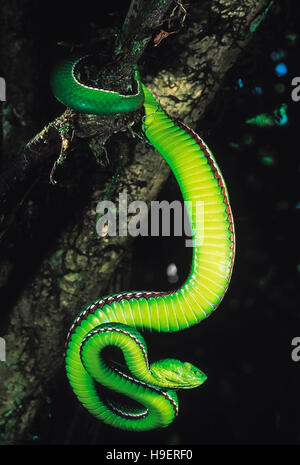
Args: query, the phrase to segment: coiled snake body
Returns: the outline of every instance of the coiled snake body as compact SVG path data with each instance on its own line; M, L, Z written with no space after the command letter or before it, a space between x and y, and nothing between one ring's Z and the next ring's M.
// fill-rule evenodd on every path
M142 128L147 138L166 160L179 183L184 199L189 207L188 213L192 228L194 245L190 275L183 286L174 292L126 292L101 298L84 309L74 321L67 336L66 351L66 368L69 381L80 402L94 415L106 423L119 428L136 431L148 430L167 426L178 413L177 390L197 387L205 381L206 375L190 363L171 359L164 359L149 365L145 341L138 330L152 330L162 332L172 332L182 330L198 323L210 315L220 303L228 287L232 270L235 249L234 226L227 190L223 178L212 153L200 137L188 127L167 115L141 81L137 68L134 75L137 86L137 93L128 96L83 85L76 77L75 68L81 59L71 59L58 66L52 76L52 87L55 97L66 105L81 112L99 114L133 111L143 105L145 114ZM123 352L126 367L118 363L108 362L103 351L108 346L115 346ZM195 206L197 202L202 202L204 210L200 225ZM120 395L133 401L130 406L119 399Z

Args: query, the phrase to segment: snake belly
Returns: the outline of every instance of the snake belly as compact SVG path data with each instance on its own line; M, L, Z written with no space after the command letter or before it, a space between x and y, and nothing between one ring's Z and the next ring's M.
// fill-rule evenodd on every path
M134 291L105 296L86 307L73 322L68 334L66 344L66 372L72 388L81 403L90 413L111 426L132 431L145 431L169 425L178 414L177 390L196 387L203 383L207 377L200 370L189 363L171 359L164 359L149 365L146 344L140 332L144 330L163 332L175 332L191 327L209 316L219 305L229 285L234 260L235 246L234 224L227 190L221 173L212 153L202 139L190 128L167 115L140 79L137 68L134 75L137 87L136 93L128 96L83 85L76 77L75 68L81 59L69 59L54 71L51 82L54 95L64 104L81 112L96 114L116 113L133 111L143 105L145 113L142 128L147 138L166 160L176 178L187 206L192 230L193 254L190 273L185 283L176 291L164 292ZM121 351L126 365L106 360L105 350L112 345ZM202 206L201 219L197 214L197 204Z

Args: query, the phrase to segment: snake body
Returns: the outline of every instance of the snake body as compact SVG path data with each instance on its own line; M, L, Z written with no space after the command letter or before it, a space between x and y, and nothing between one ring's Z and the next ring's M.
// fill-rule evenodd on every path
M129 96L86 86L77 79L75 69L80 60L71 58L55 69L52 79L52 88L55 96L64 104L78 111L95 114L117 113L131 111L143 105L145 113L142 129L151 143L167 161L176 178L188 207L188 213L192 228L194 245L191 271L185 283L177 291L163 292L124 292L104 297L94 302L84 309L74 321L68 333L66 344L66 370L71 386L81 403L94 415L106 423L118 428L135 431L143 431L168 426L178 414L177 390L197 387L205 381L206 375L190 363L171 359L164 359L149 365L146 343L138 330L152 330L160 332L175 332L191 327L209 316L219 305L228 287L232 271L235 251L234 224L227 190L221 173L212 153L202 139L191 129L167 115L140 79L137 68L134 75L138 92ZM104 350L111 346L117 347L124 355L125 365L106 359ZM195 206L197 202L202 202L204 210L200 225Z

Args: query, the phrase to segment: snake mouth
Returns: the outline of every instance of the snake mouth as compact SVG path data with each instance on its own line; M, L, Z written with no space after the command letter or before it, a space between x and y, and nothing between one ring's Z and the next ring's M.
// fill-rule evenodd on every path
M185 389L193 389L198 387L202 385L204 381L198 382L197 381L193 382L190 381L186 383L183 383L177 387L176 386L176 390Z

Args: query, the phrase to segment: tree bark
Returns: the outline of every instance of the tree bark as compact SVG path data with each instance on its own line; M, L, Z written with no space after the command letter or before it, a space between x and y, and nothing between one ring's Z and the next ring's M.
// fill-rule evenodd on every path
M126 128L135 127L142 115L117 118L98 117L93 119L67 109L63 114L51 123L22 149L22 143L30 138L37 126L28 113L29 105L12 85L15 69L11 64L11 69L7 69L9 116L2 107L2 120L7 128L2 147L5 153L21 153L10 168L6 156L3 163L8 170L2 179L5 219L3 231L1 290L4 304L1 309L2 329L0 335L6 340L7 360L0 363L0 427L2 444L14 444L26 440L30 426L35 418L48 384L63 366L64 341L68 328L82 307L108 292L126 290L127 281L116 282L114 277L128 275L132 240L128 237L100 237L95 234L95 207L104 197L116 202L119 192L127 192L129 202L137 199L149 202L155 199L169 175L169 169L159 153L137 137L133 138ZM251 27L264 10L265 0L247 0L235 2L226 0L184 2L133 1L117 43L119 49L123 49L122 58L116 65L117 73L129 76L129 69L139 58L143 80L168 113L183 121L191 127L195 127L219 89L226 73L232 66L252 37ZM59 153L62 141L67 141L67 149L53 177L60 182L54 186L47 183L53 164ZM171 33L175 22L179 31L166 37L157 47L153 47L153 39L164 29ZM20 38L22 50L34 49L33 43ZM106 148L111 163L105 164L102 147L107 140ZM11 123L13 112L19 115L24 124ZM33 89L28 97L30 103L35 101L37 95ZM17 103L22 109L13 109L13 95ZM103 167L93 160L92 153L102 162ZM11 3L10 15L19 9ZM21 125L23 129L18 139L14 139ZM32 86L36 77L27 76L29 82ZM67 121L68 129L62 136L62 129ZM22 32L22 19L16 21ZM34 172L34 180L27 176L29 172ZM23 7L31 3L23 0ZM114 183L109 179L114 173Z

